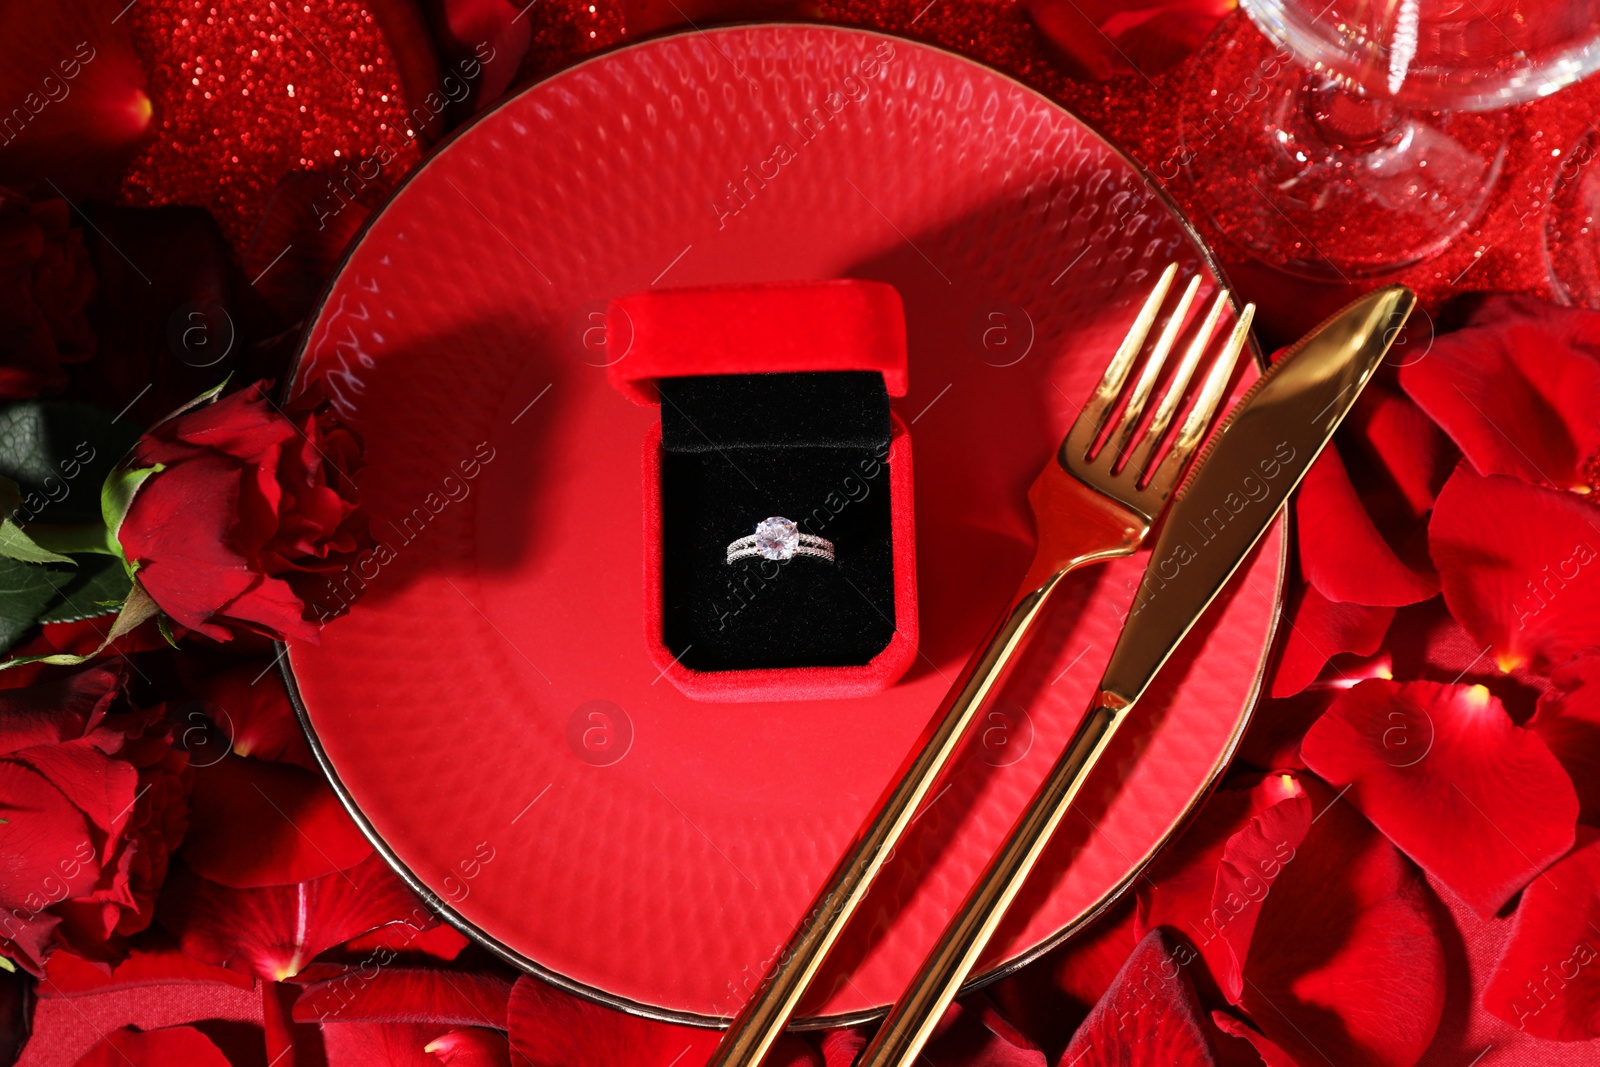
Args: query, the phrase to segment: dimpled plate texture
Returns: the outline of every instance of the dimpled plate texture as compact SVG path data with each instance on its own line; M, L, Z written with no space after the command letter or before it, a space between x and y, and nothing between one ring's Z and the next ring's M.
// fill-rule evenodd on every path
M319 377L368 446L359 488L387 551L357 566L365 594L314 643L291 644L286 663L326 766L354 812L397 865L496 950L571 989L659 1017L704 1021L733 1014L773 956L1027 567L1033 533L1025 489L1060 441L1160 267L1171 259L1215 282L1188 232L1121 156L1071 115L1005 77L947 52L871 33L813 26L753 26L661 38L590 60L507 101L449 143L407 181L354 248L308 332L296 383ZM641 442L655 414L609 389L603 367L626 344L597 326L608 298L644 287L850 276L892 282L906 299L911 392L895 403L913 438L922 653L905 680L874 698L751 705L694 703L657 676L642 635ZM1079 572L950 779L921 814L821 977L805 1017L861 1016L893 1000L1069 734L1113 645L1145 555ZM1280 524L1171 662L1100 768L990 951L985 971L1027 956L1100 909L1194 808L1221 769L1247 719L1275 623L1284 545ZM840 502L864 490L841 471Z

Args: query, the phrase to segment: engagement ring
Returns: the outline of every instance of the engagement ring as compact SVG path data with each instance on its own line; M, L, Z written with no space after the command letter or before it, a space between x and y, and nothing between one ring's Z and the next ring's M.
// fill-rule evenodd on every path
M830 561L835 559L834 545L831 541L817 536L801 533L794 521L781 517L770 517L757 524L753 534L735 540L727 546L726 562L731 564L738 560L757 556L770 560L782 561L798 556L808 556Z

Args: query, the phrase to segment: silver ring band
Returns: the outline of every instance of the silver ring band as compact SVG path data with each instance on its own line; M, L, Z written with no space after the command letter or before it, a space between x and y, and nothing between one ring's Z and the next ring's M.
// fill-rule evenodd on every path
M730 542L726 550L726 563L731 564L742 559L758 557L771 560L781 561L800 556L816 558L831 562L835 561L835 545L825 538L799 532L796 522L776 515L756 524L755 532Z

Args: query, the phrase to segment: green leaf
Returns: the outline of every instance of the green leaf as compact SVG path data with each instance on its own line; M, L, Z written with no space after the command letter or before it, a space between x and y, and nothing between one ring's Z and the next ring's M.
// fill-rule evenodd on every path
M60 526L56 525L35 524L29 527L27 532L33 542L42 548L69 556L92 554L120 557L121 553L110 544L106 527L101 520L90 523Z
M119 559L109 556L89 556L78 559L79 570L67 576L69 580L61 584L61 595L39 618L40 623L59 622L74 622L110 614L118 610L131 591L132 581Z
M19 499L3 512L24 528L34 523L67 524L94 522L100 518L99 489L107 474L124 457L138 439L138 429L105 410L89 405L50 401L25 401L0 404L0 475L16 483ZM0 492L0 504L5 503L5 494Z
M224 379L156 421L152 427L159 426L201 406L214 402L221 394L232 379L232 371Z
M99 646L89 653L84 655L62 653L39 656L16 658L0 663L0 670L31 663L41 662L54 665L77 665L93 659L119 638L131 632L144 622L158 615L160 608L135 580L131 586L129 593L112 625Z
M8 517L0 520L0 556L28 563L57 563L75 566L74 562L70 557L50 551L38 544L13 521Z
M0 649L10 649L35 625L41 616L60 596L65 572L0 556Z
M163 469L160 464L146 468L113 470L106 479L101 491L101 513L108 535L108 542L120 557L122 553L117 534L137 493L147 478Z

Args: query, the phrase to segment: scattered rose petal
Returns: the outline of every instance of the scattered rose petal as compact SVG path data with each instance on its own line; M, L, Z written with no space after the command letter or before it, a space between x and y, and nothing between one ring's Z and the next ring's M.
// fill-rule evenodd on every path
M865 1047L867 1040L866 1034L856 1028L827 1031L820 1043L824 1067L851 1067L857 1056Z
M1142 890L1141 928L1170 927L1198 948L1210 977L1224 996L1237 1002L1242 981L1241 968L1247 958L1260 909L1303 840L1312 819L1310 802L1297 775L1270 774L1233 783L1215 792L1194 824L1151 873L1152 881Z
M372 847L350 818L323 777L297 766L229 755L208 766L196 768L192 815L184 852L185 864L208 880L236 889L303 882L355 866L372 854Z
M1046 1049L1061 1049L1111 985L1141 936L1134 897L1131 893L1109 911L1041 959L988 988L988 994L1008 1017Z
M293 1008L293 1020L303 1023L367 1022L437 1022L460 1026L505 1026L512 983L494 976L427 968L392 967L387 956L375 955L367 964L330 979L305 987Z
M386 1067L439 1067L441 1060L427 1049L450 1030L448 1025L429 1023L331 1023L321 1028L320 1035L328 1067L370 1067L377 1064Z
M1194 956L1193 948L1171 933L1153 929L1141 940L1112 985L1071 1040L1059 1063L1073 1067L1215 1067L1218 1061L1207 1023L1185 966Z
M378 856L374 855L355 867L298 884L251 889L233 889L210 881L182 867L175 871L160 902L159 915L164 925L178 936L182 949L199 960L278 982L294 975L322 951L382 925L404 922L430 926L437 921Z
M330 958L357 962L365 960L376 952L387 951L402 960L432 959L447 962L456 959L470 943L467 938L453 927L444 923L421 929L406 923L399 923L379 928L349 941L326 954Z
M1042 1050L1001 1015L986 995L976 994L953 1003L940 1021L919 1059L935 1067L1046 1067L1047 1062Z
M284 322L298 321L311 311L318 296L339 264L348 245L372 212L368 202L388 186L362 197L372 179L396 161L391 148L381 143L373 155L346 163L341 173L299 169L283 176L268 197L256 229L241 257L246 275L258 279L255 288Z
M606 1008L563 992L535 978L524 976L515 981L509 1008L510 1043L515 1061L537 1064L559 1064L565 1067L701 1067L715 1050L719 1032L658 1022ZM788 1033L782 1037L764 1062L770 1067L817 1067L821 1059L804 1041Z
M1299 1067L1294 1061L1268 1038L1241 1020L1223 1011L1213 1011L1212 1019L1219 1029L1228 1035L1248 1041L1266 1067Z
M1600 511L1580 496L1531 485L1506 476L1482 477L1463 464L1452 476L1439 498L1430 526L1430 543L1450 611L1478 641L1489 644L1502 671L1526 664L1537 670L1566 660L1585 647L1600 644L1600 521Z
M175 1026L143 1032L128 1027L108 1034L77 1062L78 1067L170 1067L179 1063L187 1067L230 1067L228 1060L217 1046L193 1026Z
M55 953L45 969L45 981L39 987L39 996L71 996L185 982L216 982L248 990L253 983L251 978L228 969L204 963L185 954L171 937L154 927L138 939L124 959L108 966L94 964L73 953Z
M1416 868L1328 786L1308 776L1302 780L1316 814L1304 840L1280 874L1258 915L1245 968L1241 1007L1268 1038L1299 1064L1361 1064L1373 1067L1412 1067L1432 1040L1440 1017L1444 996L1444 957L1436 927L1435 906Z
M1600 314L1519 296L1489 298L1473 315L1464 328L1438 338L1427 355L1400 370L1401 385L1462 450L1480 475L1507 475L1562 490L1588 486L1584 463L1600 446L1600 416L1593 399L1600 394Z
M1309 582L1330 600L1377 606L1399 606L1427 599L1439 590L1432 575L1419 573L1398 556L1368 514L1337 451L1329 448L1312 464L1293 501L1296 534L1302 568Z
M1371 606L1330 600L1313 585L1307 582L1297 590L1283 617L1282 651L1273 672L1270 693L1275 698L1287 697L1300 692L1314 681L1334 656L1346 653L1369 657L1379 649L1395 613L1393 607Z
M1577 848L1527 887L1516 909L1511 933L1482 999L1486 1009L1533 1036L1559 1041L1579 1041L1600 1037L1600 912L1600 834L1585 827Z
M1501 704L1482 686L1369 680L1342 694L1307 734L1301 750L1309 767L1336 787L1350 787L1346 798L1413 860L1486 916L1495 913L1542 869L1570 849L1579 805L1568 775L1535 732L1514 725Z
M1600 650L1589 650L1551 672L1551 688L1540 697L1536 714L1529 724L1546 744L1567 771L1579 797L1581 822L1600 828Z
M190 655L176 657L179 674L195 701L177 708L186 728L200 724L199 715L213 723L229 750L236 755L294 764L321 775L276 666L271 658ZM197 753L195 763L199 765L216 761L219 752Z
M130 149L147 133L153 107L145 91L145 76L130 39L127 21L113 22L115 11L94 0L58 0L49 4L0 4L0 40L7 43L5 63L0 63L0 100L5 100L8 125L0 152L0 182L22 187L54 181L67 197L111 196ZM18 124L16 110L32 120Z
M469 84L476 83L471 95L472 110L479 110L500 98L511 84L532 41L533 21L523 15L521 7L506 0L430 0L429 13L433 19L442 57ZM624 19L631 36L636 30L624 7ZM476 79L466 76L473 71L479 72Z
M436 1057L440 1063L454 1067L511 1067L509 1042L505 1033L483 1029L454 1030L424 1045L424 1051Z

